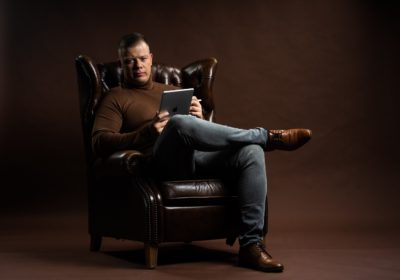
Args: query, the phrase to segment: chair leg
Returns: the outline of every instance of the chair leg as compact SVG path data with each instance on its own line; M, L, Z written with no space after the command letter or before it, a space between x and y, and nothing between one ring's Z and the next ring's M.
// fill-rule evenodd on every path
M101 246L102 241L102 237L97 235L91 235L90 238L90 251L95 252L99 251Z
M145 246L145 255L146 267L150 269L154 269L157 265L158 253L158 246L155 244L146 243Z

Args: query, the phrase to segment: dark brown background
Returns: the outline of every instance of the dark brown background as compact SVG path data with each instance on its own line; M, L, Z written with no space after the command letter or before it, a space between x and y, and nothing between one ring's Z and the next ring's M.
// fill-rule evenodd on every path
M90 55L96 62L116 60L116 46L121 35L134 31L143 32L150 41L156 61L182 66L196 59L213 56L220 60L215 86L218 122L241 127L264 126L269 128L310 127L314 133L312 141L296 152L274 152L267 155L271 218L271 228L374 228L393 229L399 226L400 217L399 196L399 105L399 7L388 1L236 1L44 1L9 0L1 2L1 94L0 98L1 130L1 213L52 212L78 211L84 213L86 206L85 174L74 58L80 54Z

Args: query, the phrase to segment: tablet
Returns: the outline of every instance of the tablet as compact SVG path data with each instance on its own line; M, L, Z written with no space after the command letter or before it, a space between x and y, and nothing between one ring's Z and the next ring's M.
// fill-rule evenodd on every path
M159 111L168 111L171 116L178 114L189 114L189 111L194 90L193 88L185 88L187 89L168 90L164 91L161 98L160 109Z

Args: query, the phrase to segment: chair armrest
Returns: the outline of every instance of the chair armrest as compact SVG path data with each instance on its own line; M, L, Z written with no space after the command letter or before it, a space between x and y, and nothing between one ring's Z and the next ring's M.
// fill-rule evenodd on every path
M143 172L144 166L147 161L148 161L148 157L144 156L141 152L134 150L125 150L123 151L119 151L112 154L107 158L101 159L96 162L94 167L95 173L97 177L110 176L125 176L135 174L139 172Z

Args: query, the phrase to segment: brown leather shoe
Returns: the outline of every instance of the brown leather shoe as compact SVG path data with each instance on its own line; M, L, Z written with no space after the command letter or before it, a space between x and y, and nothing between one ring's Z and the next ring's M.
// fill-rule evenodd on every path
M266 148L266 151L271 151L276 149L289 151L294 150L300 147L310 140L312 133L310 129L306 129L296 128L298 129L276 130L268 130L268 140Z
M238 261L239 266L247 267L266 272L283 272L284 266L278 262L274 260L270 254L266 250L264 244L260 243L254 243L244 247L241 247L239 251L239 263Z

